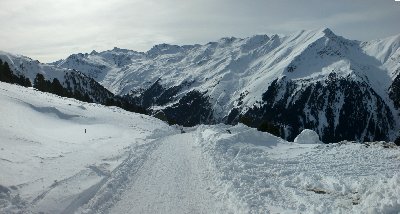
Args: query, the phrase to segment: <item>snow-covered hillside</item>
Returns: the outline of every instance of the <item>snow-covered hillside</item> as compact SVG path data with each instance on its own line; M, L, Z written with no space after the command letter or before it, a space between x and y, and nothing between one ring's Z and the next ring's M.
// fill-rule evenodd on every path
M51 82L56 78L60 82L62 86L65 90L69 92L70 96L75 97L82 97L87 96L87 98L94 102L99 103L106 103L107 99L111 99L114 98L114 95L97 82L91 78L78 71L71 69L62 68L42 63L38 61L25 56L17 55L0 51L0 60L3 62L7 62L12 72L17 75L21 75L29 79L32 85L38 73L39 74L43 75L45 79Z
M30 88L25 88L0 82L0 175L0 213L8 213L14 210L24 210L36 213L43 211L47 213L61 213L61 211L71 209L86 201L95 190L129 156L133 147L137 150L151 139L163 134L175 132L163 122L148 116L131 113L118 108L100 106L102 105L81 102L73 99L59 97L51 94L39 92Z
M4 62L8 63L12 71L16 74L21 74L28 78L33 82L37 74L40 73L44 75L47 79L51 80L56 77L60 82L64 82L64 76L67 71L72 69L59 68L39 62L38 60L35 60L28 57L16 54L7 53L7 52L0 51L0 59Z
M170 127L163 122L148 116L127 112L118 108L86 103L0 82L0 213L7 213L300 213L397 213L400 209L400 148L391 144L379 142L360 144L344 142L337 144L320 144L317 135L309 130L303 131L294 143L240 124L235 126L225 125L200 126L189 128Z
M99 53L94 51L89 54L74 54L64 60L57 61L52 65L79 70L93 78L115 94L130 94L135 97L137 103L144 107L154 109L153 113L183 125L221 122L235 124L244 117L252 126L257 127L266 122L271 122L281 128L281 136L292 139L305 128L313 129L320 134L325 142L336 142L343 139L363 141L374 140L394 140L398 133L399 121L397 108L400 108L400 92L393 83L399 72L400 62L399 35L380 40L365 42L349 40L335 34L328 28L314 30L302 31L287 36L269 35L258 35L242 39L238 38L225 38L202 45L193 45L181 46L165 44L157 45L145 53L116 48ZM356 119L352 124L343 123L350 118ZM180 115L185 112L191 112L187 115Z

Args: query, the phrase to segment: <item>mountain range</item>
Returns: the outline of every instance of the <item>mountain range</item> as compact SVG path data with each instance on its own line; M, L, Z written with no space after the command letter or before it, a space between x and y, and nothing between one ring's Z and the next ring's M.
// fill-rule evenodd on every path
M156 45L147 52L140 52L117 48L102 52L78 53L52 63L45 64L27 57L4 52L0 52L0 59L8 63L14 73L28 78L33 82L38 72L49 80L57 78L64 87L88 95L92 101L101 103L115 96L122 97L137 106L147 109L148 113L166 121L186 126L220 123L235 124L239 122L263 130L272 131L288 140L292 140L304 129L311 129L317 132L323 142L337 142L343 140L366 141L393 141L398 137L400 124L399 110L400 106L400 34L387 38L365 42L350 40L337 35L327 28L314 30L300 31L290 35L258 35L246 38L223 38L217 41L201 45L186 45L182 46L165 44Z

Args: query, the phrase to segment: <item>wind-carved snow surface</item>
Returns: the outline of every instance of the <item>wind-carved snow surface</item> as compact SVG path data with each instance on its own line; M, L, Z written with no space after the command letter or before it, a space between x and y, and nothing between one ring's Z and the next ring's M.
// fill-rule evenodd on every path
M304 131L297 141L309 142L305 144L289 142L274 136L240 124L233 126L219 124L211 126L202 125L191 128L170 127L159 120L143 115L127 112L121 109L82 102L0 82L0 115L0 213L214 213L396 213L400 208L400 149L393 144L378 142L362 144L343 142L335 144L311 144L319 139L314 132Z

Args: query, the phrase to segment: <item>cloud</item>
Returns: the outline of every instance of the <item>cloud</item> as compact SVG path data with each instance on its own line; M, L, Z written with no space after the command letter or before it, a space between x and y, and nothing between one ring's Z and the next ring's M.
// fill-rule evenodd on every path
M141 51L145 51L155 44L162 43L188 44L201 43L216 40L224 36L244 37L262 33L279 33L288 34L301 29L312 29L325 26L331 28L338 34L352 39L367 40L383 37L399 33L400 7L400 2L371 0L357 0L351 1L343 0L331 1L309 0L254 0L250 1L234 0L117 0L56 0L2 0L0 4L0 25L2 29L0 36L0 49L11 52L23 54L45 62L53 61L77 52L89 52L94 49L99 51L110 49L116 46Z

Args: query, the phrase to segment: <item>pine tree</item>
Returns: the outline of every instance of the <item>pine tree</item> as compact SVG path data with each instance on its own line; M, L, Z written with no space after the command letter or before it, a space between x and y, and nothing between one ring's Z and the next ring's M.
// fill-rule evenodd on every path
M41 91L47 91L46 82L44 76L42 74L38 73L35 78L34 81L34 88L35 88Z
M51 90L50 92L60 96L64 96L65 94L64 92L65 90L57 78L54 78L52 83L51 84Z
M32 87L32 85L29 78L25 78L24 82L24 86L27 87Z
M0 63L0 81L6 82L8 83L12 83L13 78L13 74L7 62L4 62L4 64L1 60Z

